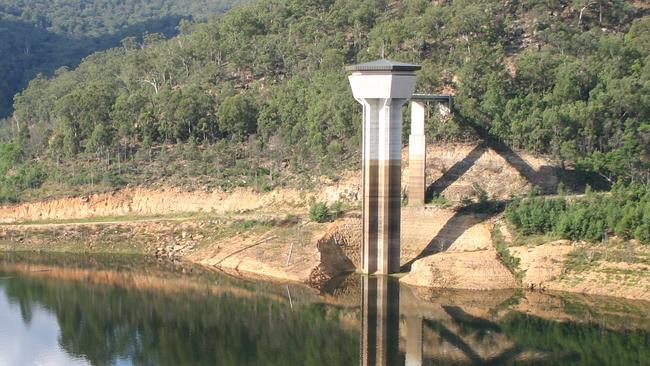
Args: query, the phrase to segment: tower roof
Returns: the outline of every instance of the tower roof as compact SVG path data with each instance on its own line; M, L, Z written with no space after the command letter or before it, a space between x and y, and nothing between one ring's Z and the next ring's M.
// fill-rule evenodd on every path
M364 72L363 71L414 71L422 69L420 65L411 64L398 62L385 59L377 60L365 63L355 65L347 66L345 70L353 72L358 71Z

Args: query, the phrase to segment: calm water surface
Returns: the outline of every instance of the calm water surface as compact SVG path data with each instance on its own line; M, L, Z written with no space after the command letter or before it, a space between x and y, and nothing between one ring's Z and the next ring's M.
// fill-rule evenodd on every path
M584 297L570 294L544 294L510 291L492 292L424 291L407 288L386 279L353 276L330 284L319 291L300 286L247 281L189 266L175 266L137 257L101 257L0 254L0 365L394 365L650 365L650 304L609 298Z

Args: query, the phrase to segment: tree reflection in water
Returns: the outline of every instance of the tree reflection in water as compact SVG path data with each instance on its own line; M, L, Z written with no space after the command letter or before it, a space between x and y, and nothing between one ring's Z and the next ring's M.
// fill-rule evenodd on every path
M434 297L428 302L417 298L408 287L400 287L397 282L385 277L367 277L362 279L362 329L361 366L376 366L403 365L411 366L434 365L650 365L650 316L647 312L650 304L608 299L617 305L613 317L604 314L600 316L592 314L590 309L584 306L575 308L577 303L565 300L567 315L572 312L575 318L587 317L589 321L585 322L548 320L512 310L513 301L521 298L523 293L512 291L513 298L505 297L498 301L504 293L460 291L446 291L447 296ZM630 319L621 314L620 308L631 304L627 309L638 311ZM569 300L576 295L568 295Z
M20 309L23 324L28 327L35 309L46 309L60 327L59 344L73 358L84 359L95 365L119 364L152 365L417 365L650 365L650 305L608 299L591 303L610 303L608 311L591 307L574 295L550 296L509 292L441 292L417 290L402 286L393 278L353 276L344 281L342 287L329 288L321 294L298 285L278 286L263 282L244 281L191 268L179 270L142 259L124 258L25 257L4 255L0 260L0 293ZM534 310L533 302L556 303L564 320L558 321L548 314L528 315L513 309L520 300Z
M342 327L341 310L315 303L290 306L288 301L270 296L256 296L255 291L236 291L216 293L207 285L202 289L170 290L126 288L119 285L93 284L99 278L79 278L67 281L56 280L63 275L52 271L39 274L18 273L10 280L0 281L0 296L6 296L11 302L20 303L26 314L34 307L43 307L55 316L60 327L60 341L62 348L72 356L83 357L95 365L109 365L117 362L141 365L346 365L356 363L359 352L356 329ZM76 272L66 273L69 278Z

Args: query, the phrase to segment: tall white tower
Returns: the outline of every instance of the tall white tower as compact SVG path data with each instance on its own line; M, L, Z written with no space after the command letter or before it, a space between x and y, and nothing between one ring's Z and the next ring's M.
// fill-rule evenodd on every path
M388 274L400 272L400 229L401 183L402 115L402 107L413 94L416 82L416 71L420 69L419 65L406 64L382 59L367 63L346 67L352 73L349 78L354 98L363 105L363 229L362 272L370 274Z

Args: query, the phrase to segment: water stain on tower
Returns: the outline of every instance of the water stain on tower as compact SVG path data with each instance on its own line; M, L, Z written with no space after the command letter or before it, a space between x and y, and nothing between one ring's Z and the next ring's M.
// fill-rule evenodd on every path
M421 69L419 65L406 64L382 59L367 63L346 67L352 73L349 78L354 97L363 107L363 227L362 272L370 274L389 274L399 272L400 263L400 228L401 182L402 114L402 107L411 97L415 89L416 77L415 71Z

